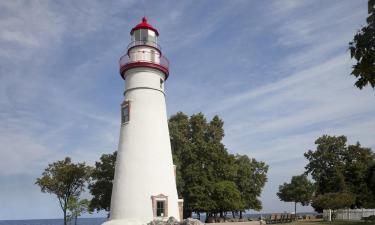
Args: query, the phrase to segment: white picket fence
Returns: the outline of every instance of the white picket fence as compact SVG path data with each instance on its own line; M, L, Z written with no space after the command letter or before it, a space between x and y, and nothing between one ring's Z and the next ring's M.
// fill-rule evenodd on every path
M332 218L335 214L335 219L338 220L360 220L364 217L369 217L367 216L375 215L375 209L339 209L337 210L323 210L323 216L324 220L329 221L332 214Z

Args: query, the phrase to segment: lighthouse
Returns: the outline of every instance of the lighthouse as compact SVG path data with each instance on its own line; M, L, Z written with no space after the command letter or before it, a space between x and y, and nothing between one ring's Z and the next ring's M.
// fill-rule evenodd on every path
M166 109L164 85L169 75L169 62L163 54L158 42L159 32L148 23L147 19L143 17L141 22L130 30L131 41L127 48L125 55L120 58L120 74L125 82L124 100L121 104L121 126L120 135L111 200L110 218L104 225L146 224L154 219L166 220L170 216L180 220L182 216L182 200L178 199L175 176L175 172L172 157Z

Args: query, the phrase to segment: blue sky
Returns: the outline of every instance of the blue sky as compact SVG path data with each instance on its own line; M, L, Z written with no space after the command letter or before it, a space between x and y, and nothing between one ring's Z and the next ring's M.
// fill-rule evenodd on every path
M244 154L266 162L270 167L267 183L262 194L263 212L293 211L293 204L280 202L275 194L279 185L304 171L305 160L302 153L314 148L314 140L323 134L346 135L350 144L359 141L365 146L375 148L375 92L368 87L361 91L353 86L354 78L349 76L352 63L347 48L355 33L365 22L367 14L367 0L332 0L302 1L298 0L268 1L137 1L133 0L113 1L0 1L0 219L60 218L62 214L55 196L41 193L34 182L48 163L70 156L75 161L85 161L92 166L102 153L112 153L117 147L120 124L120 107L124 84L118 72L118 61L130 40L129 31L146 14L151 24L159 30L160 36L159 40L165 54L171 62L169 78L166 85L168 115L181 111L190 114L202 112L210 118L216 114L224 120L226 134L224 142L230 152ZM310 206L298 210L311 211Z

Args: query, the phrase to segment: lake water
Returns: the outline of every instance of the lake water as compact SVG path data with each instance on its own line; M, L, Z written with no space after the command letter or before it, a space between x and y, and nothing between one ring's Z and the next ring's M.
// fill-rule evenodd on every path
M40 219L38 220L0 220L0 225L63 225L63 219ZM77 223L77 225L100 225L107 220L105 219L107 218L78 218ZM74 222L71 224L74 225Z

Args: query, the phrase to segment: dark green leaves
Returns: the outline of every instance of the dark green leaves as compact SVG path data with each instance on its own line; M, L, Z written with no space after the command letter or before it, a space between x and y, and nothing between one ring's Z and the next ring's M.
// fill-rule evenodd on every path
M103 209L104 210L109 211L110 207L111 196L113 183L112 182L114 178L115 164L116 160L117 152L112 153L114 154L103 154L100 159L100 161L95 163L95 167L92 173L92 178L93 182L89 186L90 193L93 197L90 203L90 209L99 211Z
M368 4L369 10L369 15L367 19L367 26L363 27L354 37L353 41L349 43L349 47L351 58L354 58L357 62L354 66L351 74L357 78L358 78L355 84L360 90L368 84L370 84L374 89L375 85L375 0L369 0Z
M346 145L347 140L345 136L332 136L324 135L316 140L317 147L316 150L309 150L305 155L308 161L309 161L305 168L306 170L306 174L310 174L316 183L316 192L315 196L324 195L328 193L348 193L354 196L354 200L351 206L359 208L364 207L375 207L375 189L372 185L373 173L375 161L375 156L371 149L363 147L358 143L354 145ZM329 195L324 198L332 197L336 197L336 195ZM321 204L316 203L315 206L320 206ZM320 208L317 208L320 212Z
M285 184L279 186L279 191L277 195L282 201L289 202L301 203L303 205L309 205L313 194L314 192L314 187L313 183L308 180L306 176L307 175L302 175L298 176L293 176L290 183L283 183Z
M229 154L222 142L224 135L223 122L218 116L214 116L209 122L202 113L195 114L190 117L180 112L171 117L169 121L169 128L174 162L177 166L177 185L179 196L184 198L185 216L189 216L190 212L206 212L210 215L217 213L221 214L225 211L243 211L247 209L261 210L261 200L258 199L267 180L266 174L269 167L263 162L259 162L246 156L236 155L236 156Z

